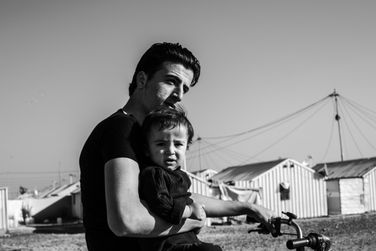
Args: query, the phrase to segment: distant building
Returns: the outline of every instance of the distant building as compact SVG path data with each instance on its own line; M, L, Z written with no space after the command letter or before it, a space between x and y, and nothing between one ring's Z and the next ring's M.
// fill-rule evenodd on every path
M79 219L83 219L83 211L81 199L81 190L82 189L78 188L77 189L71 192L71 194L72 202L71 200L72 206L72 214L73 218Z
M321 163L314 166L313 169L319 172L326 173L328 211L329 215L344 214L356 214L371 211L376 211L376 157L371 158L367 158L343 161L341 162Z
M217 173L219 173L215 170L211 169L202 169L204 170L200 170L191 172L191 174L192 174L204 180L209 181L211 177Z
M261 204L281 214L281 211L288 211L294 213L300 218L306 218L323 216L327 216L326 184L324 180L324 176L296 161L291 159L279 159L272 161L248 164L240 166L235 166L224 169L213 176L212 180L218 183L222 183L233 184L237 187L260 189L261 200Z
M38 196L22 196L16 200L11 200L9 204L12 205L10 215L14 215L14 219L19 219L19 215L21 211L25 210L28 212L35 223L52 222L56 222L58 218L64 219L69 219L73 218L72 213L72 197L71 193L81 186L79 182L74 182L72 183L59 186L54 186L38 194Z

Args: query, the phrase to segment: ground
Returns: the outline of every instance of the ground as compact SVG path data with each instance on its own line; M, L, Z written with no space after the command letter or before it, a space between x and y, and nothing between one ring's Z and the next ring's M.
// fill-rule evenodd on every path
M330 237L332 241L332 250L376 250L376 213L368 213L368 214L328 217L299 220L297 221L302 228L305 235L311 232L321 233ZM271 235L262 235L255 233L248 234L248 229L255 227L255 225L243 224L231 224L233 225L207 227L200 232L199 237L202 241L211 242L221 245L223 249L227 251L254 250L287 250L286 245L286 240L293 237L282 236L274 239ZM0 237L0 250L12 251L22 251L31 250L42 251L47 250L54 251L71 250L69 251L87 250L85 244L83 233L68 234L44 233L35 233L35 228L27 227L11 229L9 235Z

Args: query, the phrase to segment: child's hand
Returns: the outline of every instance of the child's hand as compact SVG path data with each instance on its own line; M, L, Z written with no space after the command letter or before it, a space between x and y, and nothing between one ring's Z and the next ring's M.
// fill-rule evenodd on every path
M193 203L189 205L191 209L192 213L190 217L190 218L195 219L202 220L206 218L206 214L203 206L200 204L193 202Z

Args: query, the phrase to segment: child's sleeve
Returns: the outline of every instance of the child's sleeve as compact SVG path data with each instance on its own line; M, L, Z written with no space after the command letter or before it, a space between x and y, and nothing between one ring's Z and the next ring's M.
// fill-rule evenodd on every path
M169 188L172 181L168 174L159 168L147 167L142 172L140 175L140 184L139 188L140 198L146 202L150 210L157 215L166 221L175 224L179 224L182 218L185 207L187 203L191 203L191 199L186 196L190 193L183 194L174 198L170 193Z

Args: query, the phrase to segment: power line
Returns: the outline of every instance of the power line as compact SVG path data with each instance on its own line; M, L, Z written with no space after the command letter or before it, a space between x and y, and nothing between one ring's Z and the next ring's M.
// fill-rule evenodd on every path
M267 150L271 148L293 133L310 119L312 118L314 114L315 114L322 109L325 105L325 104L318 109L312 114L291 130L288 133L281 137L277 140L265 148L248 159L242 162L241 164L244 164L251 159L252 159L263 153Z
M333 137L334 125L334 120L330 120L332 121L331 126L330 135L329 133L329 138L326 149L323 156L321 161L322 163L326 161L326 157L329 151L332 141Z
M307 106L306 107L295 112L273 121L261 126L248 130L244 132L225 136L213 137L200 137L200 139L224 139L221 141L216 143L218 144L218 145L235 139L240 137L241 136L252 133L253 132L260 131L259 133L255 134L231 143L227 144L226 147L228 147L239 143L250 139L262 134L273 129L274 128L283 124L291 120L297 116L303 114L301 113L305 112L324 101L329 99L329 95L312 104ZM207 147L203 147L202 146L201 151L206 150Z
M363 157L363 155L357 142L351 130L350 131L350 126L347 122L347 119L345 119L348 116L353 123L353 125L357 128L358 128L356 124L352 119L351 115L347 113L346 107L344 105L341 105L341 110L343 114L345 114L344 110L345 111L346 111L347 116L346 117L344 116L344 118L345 125L349 134L350 134L352 141L353 139L354 144L356 147L361 157ZM340 103L342 104L342 102Z
M316 102L288 115L282 117L278 119L263 125L240 133L236 133L224 136L212 137L200 137L201 143L206 142L205 146L200 145L199 151L191 151L191 159L198 158L202 158L206 161L208 157L204 157L216 154L214 160L210 160L216 162L224 157L226 154L218 154L216 153L221 152L226 149L229 153L229 147L268 132L273 129L296 118L322 102L323 104L307 118L292 130L272 143L262 150L250 157L248 157L246 161L248 161L263 153L282 141L292 134L318 112L318 111L324 109L324 101L333 100L333 115L336 120L331 120L332 122L327 145L325 150L323 159L325 160L332 144L333 139L334 123L337 122L338 128L338 133L340 138L341 156L341 160L343 160L342 137L346 135L342 135L340 125L340 113L348 118L347 119L343 118L345 125L346 132L350 135L353 143L357 149L359 154L363 157L360 145L352 131L352 128L356 128L359 133L370 146L374 149L376 149L368 138L364 135L362 131L351 115L345 104L348 104L352 111L366 123L375 129L376 113L370 109L360 105L355 102L349 100L340 95L334 89L334 92ZM216 144L210 143L209 140L218 140ZM242 158L237 158L238 162ZM349 124L350 121L353 125ZM240 137L246 135L246 137Z
M261 126L242 132L228 135L224 136L208 137L204 137L202 138L209 139L219 139L224 138L235 137L250 133L270 126L276 123L278 123L285 120L289 118L305 111L305 110L309 109L318 104L329 98L329 96L327 96L307 106L292 113L273 121Z
M344 107L346 111L348 116L352 122L354 126L357 130L358 132L362 137L368 144L370 146L374 149L376 150L376 147L369 141L368 136L367 138L359 127L358 125L352 117L350 113L346 110L346 106L342 106ZM354 111L355 114L361 119L375 129L376 129L372 124L369 124L369 121L366 120L361 117L358 113ZM350 135L352 135L350 129L349 131ZM356 146L358 147L357 143ZM350 109L352 109L351 106ZM361 155L362 157L362 154Z

